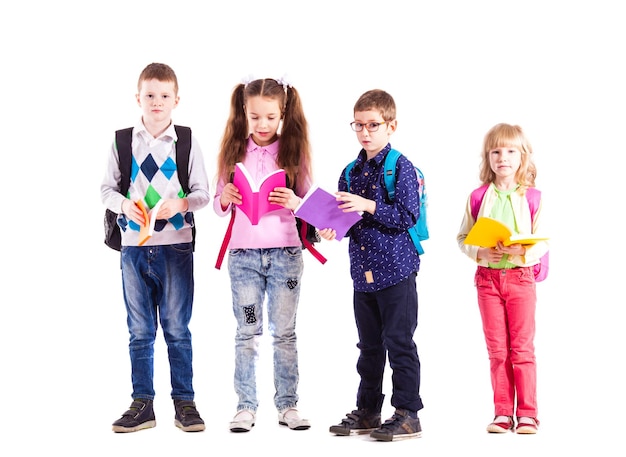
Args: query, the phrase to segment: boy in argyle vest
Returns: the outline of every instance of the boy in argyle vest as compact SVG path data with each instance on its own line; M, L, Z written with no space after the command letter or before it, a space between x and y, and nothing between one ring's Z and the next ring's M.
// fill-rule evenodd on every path
M113 432L132 432L156 426L153 404L155 393L153 385L155 336L160 323L167 346L176 426L185 431L202 431L206 427L195 406L192 382L192 347L189 326L192 310L194 285L193 266L193 212L207 206L210 200L208 180L201 151L196 139L192 137L187 170L179 170L188 173L188 192L184 191L179 180L176 159L177 131L171 119L171 113L179 102L177 78L173 70L165 64L152 63L142 71L138 83L137 102L142 111L142 117L132 130L132 164L128 192L124 195L120 193L121 172L118 144L113 142L104 179L101 185L101 198L106 208L119 214L117 221L121 231L121 265L123 289L130 338L129 347L132 375L132 402L130 407L113 425ZM141 207L149 211L162 201L158 206L153 234L147 239L139 237L142 228L147 222Z

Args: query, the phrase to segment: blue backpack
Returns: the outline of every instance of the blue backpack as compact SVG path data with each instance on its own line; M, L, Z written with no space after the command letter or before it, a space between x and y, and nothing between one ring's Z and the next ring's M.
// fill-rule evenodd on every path
M420 241L429 240L429 234L427 220L427 195L425 185L424 175L420 169L415 167L418 180L418 187L420 206L419 216L416 224L407 230L416 248L419 255L425 254ZM396 166L397 161L401 154L398 150L391 149L386 156L384 166L384 180L388 195L391 201L395 200ZM350 183L350 172L357 160L355 160L348 164L345 170L345 177L349 189Z

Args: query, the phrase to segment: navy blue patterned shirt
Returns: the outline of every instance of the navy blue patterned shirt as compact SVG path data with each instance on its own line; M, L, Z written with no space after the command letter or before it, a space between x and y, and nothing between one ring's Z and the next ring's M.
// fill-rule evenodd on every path
M416 249L406 229L416 224L419 214L418 182L414 166L403 154L399 158L396 167L396 194L394 203L389 200L384 182L384 160L391 147L388 143L374 158L367 160L366 152L361 150L355 164L350 173L350 190L345 179L345 168L340 177L338 185L338 191L346 191L376 202L375 214L364 213L363 218L350 229L346 236L350 237L349 252L353 283L355 291L366 292L378 291L396 284L408 277L411 273L419 271L420 259Z

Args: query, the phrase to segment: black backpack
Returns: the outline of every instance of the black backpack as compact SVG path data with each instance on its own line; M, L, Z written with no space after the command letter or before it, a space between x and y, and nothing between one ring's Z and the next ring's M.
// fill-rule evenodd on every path
M121 175L121 184L120 193L126 196L130 183L130 178L132 162L132 134L133 128L122 129L115 132L116 143L119 156L119 163ZM185 194L190 192L189 185L188 166L191 147L191 129L188 127L175 125L175 129L178 137L176 144L176 161L178 177ZM112 249L120 251L121 247L121 233L117 221L118 214L108 209L105 209L104 224L105 236L104 243ZM192 224L192 229L193 239L192 244L195 249L195 241L196 231L195 224ZM193 212L192 215L191 213L193 223Z

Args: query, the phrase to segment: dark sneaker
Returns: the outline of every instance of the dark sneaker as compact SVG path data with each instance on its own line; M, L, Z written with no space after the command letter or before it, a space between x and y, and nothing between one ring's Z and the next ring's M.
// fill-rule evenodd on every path
M134 399L130 407L122 416L122 417L113 423L112 430L119 433L134 432L144 429L156 427L155 415L153 409L153 400L138 399Z
M380 413L374 413L364 409L359 409L347 414L340 424L331 426L329 430L332 433L344 436L366 434L371 432L381 426L381 418Z
M396 409L394 415L389 419L378 429L370 433L370 437L380 441L396 441L421 436L421 431L422 431L419 418L411 418L406 410Z
M175 414L175 425L183 431L188 432L205 431L205 424L196 408L194 401L186 400L174 400Z

